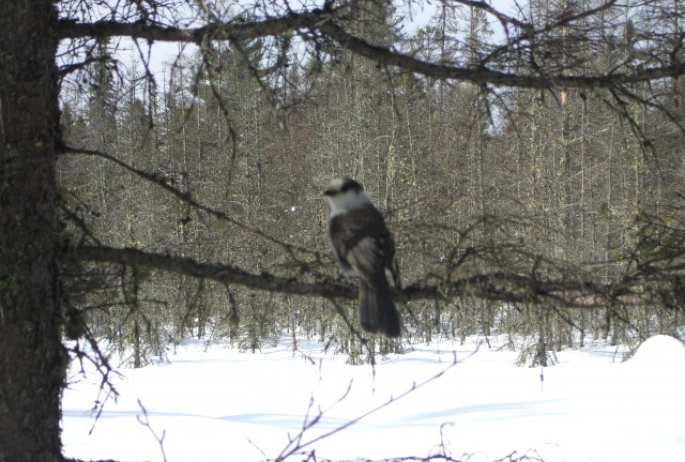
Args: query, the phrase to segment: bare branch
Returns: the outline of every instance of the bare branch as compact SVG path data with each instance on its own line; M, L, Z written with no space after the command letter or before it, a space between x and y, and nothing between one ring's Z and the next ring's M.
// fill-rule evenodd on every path
M413 284L395 294L396 300L403 303L421 300L450 299L462 297L475 297L488 300L516 304L542 304L568 308L599 308L614 305L641 305L656 301L659 296L641 288L642 279L631 280L632 285L618 284L600 286L584 281L545 281L529 276L501 273L493 273L467 277L443 284L425 285ZM358 296L356 287L329 280L314 282L304 282L296 278L279 276L268 273L254 274L233 266L198 262L192 259L144 252L139 249L83 246L74 250L74 257L84 261L120 264L148 268L218 281L228 285L237 285L275 293L354 300Z
M80 23L72 21L60 21L57 33L60 39L70 39L100 37L122 36L153 41L187 42L200 44L204 40L247 40L265 37L284 35L302 29L311 29L324 22L331 20L339 9L315 10L303 13L291 13L283 17L248 22L240 21L224 23L213 23L202 27L192 28L182 28L140 23L128 23L112 21L106 21L90 23Z
M285 16L252 21L215 22L199 28L182 28L150 24L107 21L91 23L79 23L71 21L60 21L57 35L62 39L72 39L96 37L124 36L152 41L188 42L200 44L205 40L237 41L268 37L282 36L302 31L309 31L319 33L304 38L308 40L319 40L318 34L334 40L340 47L384 65L392 66L438 79L451 79L499 86L538 89L571 88L583 89L614 88L623 85L677 77L685 74L685 63L674 60L660 65L638 67L634 70L588 75L568 75L564 73L546 74L517 73L505 72L485 66L466 67L430 62L390 48L374 45L348 32L337 20L343 17L344 6L339 8L315 9L304 13L290 12ZM482 9L503 21L522 28L525 32L514 41L500 47L500 51L514 47L516 43L565 27L570 23L607 9L614 4L615 0L610 0L596 8L564 16L539 30L533 30L526 24L509 17L481 2L461 0L461 3Z
M76 154L102 158L112 162L131 173L145 180L158 186L175 197L183 202L220 220L224 220L244 230L254 234L285 249L292 257L296 251L303 253L313 253L307 249L295 246L274 237L259 229L254 228L234 219L225 213L202 204L193 198L191 193L181 191L166 182L165 179L158 176L136 168L107 153L99 151L67 146L65 146L63 154Z
M214 280L230 285L234 284L261 290L279 293L298 295L305 295L353 299L357 297L357 291L356 287L329 281L314 283L303 282L294 278L277 276L268 273L254 274L232 266L197 262L193 259L176 257L169 255L153 254L130 248L119 249L107 247L93 247L85 246L75 249L75 257L81 260L105 263L111 263L145 267L194 277Z
M611 88L621 85L649 81L669 77L675 77L685 74L685 63L675 62L669 65L642 69L629 73L619 73L575 76L559 74L555 75L531 75L508 73L482 67L474 68L461 67L432 63L398 52L371 44L349 33L333 22L326 22L319 27L322 32L335 40L344 48L384 65L396 66L403 69L437 79L452 79L472 82L480 84L484 83L501 86L540 89L550 89L559 87L584 89L599 88Z

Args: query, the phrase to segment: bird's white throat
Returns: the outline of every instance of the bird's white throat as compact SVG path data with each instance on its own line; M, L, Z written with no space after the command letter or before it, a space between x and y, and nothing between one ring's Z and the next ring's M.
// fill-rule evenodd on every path
M371 204L371 201L367 194L363 191L351 190L329 198L331 213L331 217L346 213L351 210Z

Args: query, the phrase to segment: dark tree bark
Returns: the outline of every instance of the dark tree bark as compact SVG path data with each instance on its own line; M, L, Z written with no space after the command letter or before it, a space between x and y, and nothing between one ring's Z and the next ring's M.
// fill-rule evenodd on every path
M60 335L61 319L59 311L55 238L55 166L59 116L57 76L55 66L57 39L54 30L58 15L51 0L17 0L4 2L0 16L0 451L0 461L52 461L61 459L60 420L60 400L66 363Z

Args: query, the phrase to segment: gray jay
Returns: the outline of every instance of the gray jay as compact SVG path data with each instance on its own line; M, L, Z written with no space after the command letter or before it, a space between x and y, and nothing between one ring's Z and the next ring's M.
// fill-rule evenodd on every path
M400 287L396 263L394 256L394 242L381 214L374 206L360 183L348 178L338 178L331 181L324 193L330 204L329 238L337 261L344 276L358 278L359 284L360 321L363 329L372 333L380 332L389 337L399 337L401 328L399 316L386 275L386 269L394 278L396 287Z

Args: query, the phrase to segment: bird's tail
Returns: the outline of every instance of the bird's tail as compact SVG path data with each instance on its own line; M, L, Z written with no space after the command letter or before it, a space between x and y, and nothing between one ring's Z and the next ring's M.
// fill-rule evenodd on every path
M360 279L359 289L360 299L360 322L363 329L369 332L374 333L380 332L389 337L399 337L401 332L400 317L393 299L391 290L386 279L383 277L375 290L367 284L364 280Z

